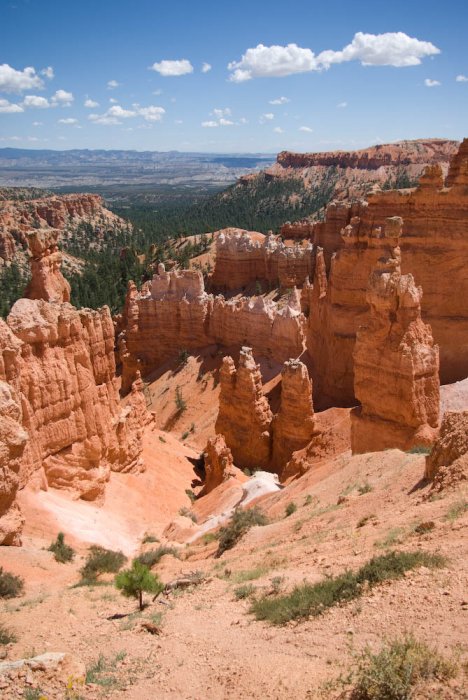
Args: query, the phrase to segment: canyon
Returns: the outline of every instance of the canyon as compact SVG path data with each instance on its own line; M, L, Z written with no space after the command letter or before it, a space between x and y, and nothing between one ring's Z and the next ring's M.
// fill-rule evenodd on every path
M331 667L340 672L351 665L350 635L361 649L388 633L416 627L425 641L437 634L449 650L463 639L466 533L468 325L467 297L468 141L420 140L349 153L281 154L264 177L304 177L312 188L326 167L344 171L342 184L320 219L285 223L277 235L231 227L215 231L207 249L185 269L155 257L151 279L129 281L123 311L112 316L108 307L78 309L70 303L70 285L62 274L63 246L72 226L93 225L96 239L127 224L105 210L94 195L69 195L0 202L1 252L9 264L20 247L29 258L31 281L0 327L0 540L2 564L26 577L27 596L47 595L37 603L17 607L18 625L32 627L28 641L43 652L42 625L50 626L50 640L90 663L97 654L114 655L113 672L122 684L109 691L116 697L267 697L307 697L322 682L326 698L340 698L338 685L329 685ZM311 579L313 583L350 571L395 548L403 551L426 548L447 556L440 569L421 568L375 589L361 588L366 605L351 600L280 628L246 618L257 596L271 600ZM116 593L75 583L89 545L122 550L126 556L149 556L161 546L154 569L166 585L162 596L133 616L133 602L117 602ZM266 519L241 533L228 552L219 546L237 514L259 510ZM71 564L58 564L46 545L61 531L79 554ZM380 188L403 168L419 182L410 188ZM49 694L75 681L37 674ZM24 677L1 675L0 689L11 693ZM463 697L460 677L448 686L447 700ZM27 656L23 639L10 644L8 654ZM96 683L82 681L82 697L96 697ZM316 655L309 652L311 635L321 641ZM172 593L182 579L189 588ZM98 583L113 582L107 573ZM129 659L118 655L123 644Z

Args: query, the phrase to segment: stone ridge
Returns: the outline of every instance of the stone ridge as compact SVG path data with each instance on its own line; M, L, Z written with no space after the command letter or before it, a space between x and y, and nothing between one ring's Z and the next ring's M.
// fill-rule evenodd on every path
M306 168L320 166L369 170L376 170L383 166L394 166L416 164L421 164L425 165L429 162L446 162L450 156L454 154L458 145L456 141L445 139L430 139L426 140L404 141L391 144L381 144L361 150L306 153L297 153L286 151L280 152L277 157L277 163L284 168Z

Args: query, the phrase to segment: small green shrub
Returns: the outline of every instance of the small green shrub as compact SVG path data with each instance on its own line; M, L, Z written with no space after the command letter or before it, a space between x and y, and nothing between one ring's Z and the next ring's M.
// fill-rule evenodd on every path
M163 443L167 443L167 440L162 436L158 436L159 441Z
M237 600L245 599L252 596L257 588L252 584L245 584L234 589L234 595Z
M449 522L453 522L463 515L468 509L468 501L461 499L452 504L449 509L445 517Z
M187 349L181 349L178 354L178 367L180 368L186 365L190 356L190 355Z
M173 547L163 545L155 549L153 549L139 555L135 560L141 564L150 568L156 565L161 559L165 555L171 555L179 559L179 554L177 550Z
M419 445L420 446L415 446L406 451L407 454L412 454L429 455L431 451L432 448L430 447Z
M99 574L104 573L117 573L127 561L127 557L120 551L114 551L95 545L90 547L87 559L84 565L80 571L82 578L82 583L91 583L95 582Z
M297 511L297 507L296 503L292 502L288 503L285 509L285 517L289 517L290 516Z
M217 540L218 540L219 534L214 532L208 532L202 536L202 540L204 544L209 544Z
M14 632L13 632L4 625L0 623L0 645L5 645L16 642L17 638Z
M190 518L194 523L197 523L197 516L188 508L184 506L179 509L179 515Z
M42 700L45 696L41 688L26 688L23 696L24 700Z
M377 653L372 653L368 648L358 658L358 667L355 673L357 677L350 696L351 700L409 700L414 697L414 691L421 682L438 680L444 682L457 675L457 666L453 661L445 659L436 650L410 636L399 640L395 640L387 644Z
M367 482L363 484L359 485L357 489L359 494L363 495L372 491L373 487Z
M185 493L188 497L190 499L191 503L194 503L197 497L196 496L192 489L187 489L186 488Z
M264 513L256 506L248 510L236 510L233 516L228 524L220 529L218 549L215 556L219 557L226 551L232 548L246 533L250 528L257 525L262 526L267 524L268 520Z
M155 536L150 534L146 534L148 535L145 535L142 541L143 544L151 543L155 543L159 542L159 539Z
M435 527L435 525L434 521L426 521L420 523L414 527L414 532L417 534L422 535L432 531Z
M100 654L99 659L86 670L86 684L90 684L99 685L103 687L108 688L115 686L118 682L116 677L113 672L117 659L109 660L108 662L103 654Z
M181 436L181 440L185 440L189 437L190 433L189 431L185 431Z
M20 596L24 590L24 580L20 577L5 571L0 566L0 598L11 598Z
M179 386L176 387L175 396L175 402L177 411L180 415L182 413L186 410L187 406L187 405L184 399L183 400L182 392Z
M48 549L50 551L54 554L54 558L57 562L62 563L69 562L73 560L75 555L75 551L69 545L65 544L64 537L65 537L63 532L59 532L55 542L52 542Z
M255 580L262 577L267 573L269 569L264 566L260 566L253 569L240 571L233 574L233 577L236 583L243 583L249 581Z
M313 503L313 499L314 500L311 494L308 494L305 499L304 502L304 506L307 506Z
M143 592L147 592L157 594L163 590L164 586L157 576L151 573L149 568L137 560L134 560L131 567L120 572L115 579L115 585L121 591L124 596L137 598L139 602L139 609L143 611Z

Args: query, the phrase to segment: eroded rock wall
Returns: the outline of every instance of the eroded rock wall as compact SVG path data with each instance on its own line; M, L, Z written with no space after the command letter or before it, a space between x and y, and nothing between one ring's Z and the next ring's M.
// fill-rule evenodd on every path
M297 291L292 291L286 304L282 306L259 297L226 300L222 295L214 296L205 292L201 272L173 270L167 273L161 264L147 291L138 292L133 282L129 286L122 322L123 330L119 338L119 347L122 364L122 391L128 391L138 369L144 377L181 349L193 350L217 343L226 346L241 346L247 344L253 347L255 352L282 362L291 357L298 357L304 351L305 319L301 312L300 297Z
M381 252L376 243L388 217L399 216L405 221L400 243L402 258L402 274L412 273L416 284L423 288L422 318L431 325L434 338L440 349L440 374L442 383L449 383L468 376L468 308L464 300L468 297L468 279L465 262L468 256L468 187L466 183L468 163L468 141L464 140L454 161L444 188L443 170L437 165L428 167L417 189L377 191L370 195L367 202L340 206L342 223L347 220L341 231L342 241L338 251L331 257L326 296L317 307L311 304L307 345L314 365L314 387L326 405L351 405L355 399L352 356L357 330L367 310L366 292L369 276ZM317 225L334 236L336 208L332 207L330 220ZM322 237L330 234L321 232Z
M265 291L266 287L275 287L280 285L283 289L302 286L306 278L312 276L314 264L314 250L310 241L288 247L279 239L271 234L265 237L261 234L237 229L227 229L219 232L216 238L216 255L215 266L210 279L210 285L216 291L225 291L240 290L256 282Z

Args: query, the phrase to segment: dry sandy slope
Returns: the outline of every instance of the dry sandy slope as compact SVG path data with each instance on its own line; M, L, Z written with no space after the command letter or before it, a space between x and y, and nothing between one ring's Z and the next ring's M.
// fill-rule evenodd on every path
M352 663L351 648L359 650L368 643L377 648L384 639L409 631L450 655L458 646L466 659L467 589L467 540L468 514L460 507L467 494L461 488L432 501L424 499L429 487L420 483L424 458L395 451L351 457L348 453L314 469L261 504L273 522L268 526L251 530L237 546L219 559L212 559L216 543L192 545L183 549L181 560L166 555L156 569L165 583L181 573L202 569L211 579L208 583L167 599L169 606L154 602L142 613L145 620L162 611L162 636L153 636L139 629L140 617L109 620L110 615L135 611L135 603L124 599L111 587L73 589L68 586L77 580L81 560L69 565L58 565L49 553L38 549L40 539L27 539L24 549L2 548L0 556L7 569L27 573L26 597L1 604L0 620L17 630L19 640L8 653L12 659L31 651L69 651L81 657L89 667L101 653L114 661L116 687L88 687L80 691L83 697L128 698L146 700L153 698L189 699L250 698L314 698L325 681L336 676ZM259 569L253 584L269 590L271 577L284 577L284 589L304 579L311 581L355 567L389 547L440 552L449 558L448 566L439 570L417 570L403 580L379 587L357 601L329 611L322 617L280 628L254 621L248 613L248 603L233 598L240 571ZM436 528L427 535L415 535L414 525L433 519ZM464 698L461 675L454 687L440 697ZM292 516L285 518L285 506L293 500L299 508ZM116 654L125 650L126 658L115 663ZM372 516L363 527L356 527L365 516ZM176 449L168 437L167 447L168 453ZM182 499L181 484L172 486ZM321 697L336 697L331 690Z

